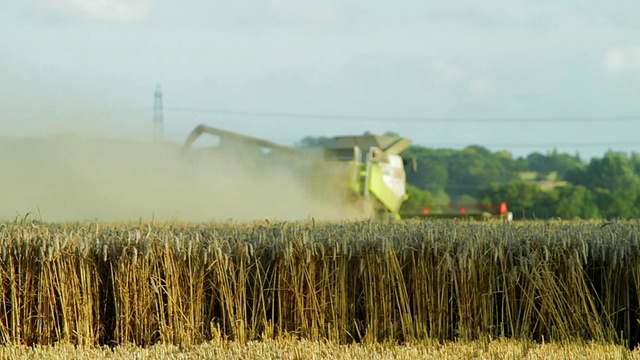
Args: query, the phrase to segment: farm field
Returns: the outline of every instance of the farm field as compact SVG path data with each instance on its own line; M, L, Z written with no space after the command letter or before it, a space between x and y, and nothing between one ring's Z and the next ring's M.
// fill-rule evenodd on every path
M176 358L203 357L287 358L314 357L442 357L464 354L474 357L538 358L539 354L592 354L601 351L597 358L638 356L626 349L635 348L640 338L640 233L637 221L603 222L519 222L513 223L442 220L430 221L321 223L312 221L197 224L49 224L27 221L0 224L0 349L0 358L53 356L68 350L80 356L126 357L131 351L152 358L175 354Z

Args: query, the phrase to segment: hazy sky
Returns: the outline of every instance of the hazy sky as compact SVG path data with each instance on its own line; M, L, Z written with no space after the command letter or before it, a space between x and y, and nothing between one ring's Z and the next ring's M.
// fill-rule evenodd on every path
M470 144L484 145L493 150L506 149L517 155L557 148L562 152L574 153L577 149L584 158L603 155L607 148L626 151L640 150L640 4L630 0L602 1L533 0L523 1L379 1L365 0L319 1L292 0L178 1L131 0L0 0L0 135L17 136L44 135L59 132L74 132L149 140L152 136L153 91L157 82L163 86L166 138L181 142L195 125L202 123L290 144L307 135L324 136L393 130L424 146L460 148ZM322 115L327 117L290 117L243 115L201 110Z

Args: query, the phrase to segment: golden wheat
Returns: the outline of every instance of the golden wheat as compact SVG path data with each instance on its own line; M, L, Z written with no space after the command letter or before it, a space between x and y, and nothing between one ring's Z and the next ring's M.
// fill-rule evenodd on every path
M596 222L527 222L519 224L456 221L389 223L361 222L333 224L327 223L175 224L156 226L148 224L45 224L30 222L0 224L0 344L45 345L61 342L86 346L126 344L149 346L159 343L190 346L221 337L241 344L255 340L269 340L286 333L302 339L340 344L359 342L370 344L383 341L466 340L504 337L535 341L593 341L635 345L640 341L640 240L637 221L627 221L608 225Z
M193 346L181 347L168 344L158 344L145 348L128 345L109 347L76 346L68 344L57 344L53 346L40 346L32 347L12 345L8 346L0 346L0 358L12 360L31 359L56 360L133 359L235 359L312 359L381 359L428 359L451 360L466 359L483 360L503 359L588 360L594 359L605 360L640 359L640 351L631 351L619 345L596 343L547 343L541 344L524 341L501 339L490 341L450 342L422 342L399 345L390 343L380 343L344 345L323 341L299 340L286 337L282 339L259 341L249 341L245 343L213 341Z

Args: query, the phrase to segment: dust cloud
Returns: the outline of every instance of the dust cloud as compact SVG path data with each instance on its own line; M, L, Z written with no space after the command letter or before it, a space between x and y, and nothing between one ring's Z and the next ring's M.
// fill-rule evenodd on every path
M338 203L336 194L318 193L309 187L305 165L272 164L259 158L220 150L203 149L186 152L177 144L152 144L121 140L94 139L72 135L59 135L45 138L0 138L0 221L8 221L30 214L30 218L49 222L88 221L186 221L190 222L264 219L299 220L311 218L322 220L333 220L353 217L354 211L343 203Z

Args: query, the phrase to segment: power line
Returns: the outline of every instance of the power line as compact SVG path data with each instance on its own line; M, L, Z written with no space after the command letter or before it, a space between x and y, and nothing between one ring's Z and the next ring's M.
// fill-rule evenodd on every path
M418 117L396 116L358 116L335 114L311 114L280 112L264 112L242 111L209 108L165 107L165 111L200 113L205 113L246 117L258 117L312 119L327 120L362 121L390 121L413 122L508 122L516 123L533 122L592 122L615 121L640 121L640 115L634 116L578 116L564 117L560 116L554 117L480 117L476 118L448 117ZM635 147L640 147L640 141L627 141L625 142L592 142L570 143L512 143L476 144L484 147L501 148L592 148ZM471 144L437 143L429 143L425 144L415 144L421 146L438 148L449 147L467 147Z
M623 141L601 142L591 142L569 143L562 142L554 143L489 143L477 142L457 143L419 142L414 141L413 145L429 148L464 148L472 146L479 146L487 148L564 148L579 148L618 147L631 147L635 146L640 148L640 141ZM277 140L283 144L293 144L301 140L297 138L281 138Z
M481 142L453 143L426 142L422 141L418 142L414 141L414 145L421 147L442 149L451 148L464 148L472 146L479 146L487 148L500 148L504 149L511 148L543 148L547 149L558 148L603 148L626 147L636 147L640 148L640 141L623 141L601 142L584 142L568 143L564 142L550 143L487 143ZM293 144L303 139L297 138L280 138L276 141L283 144Z
M623 121L640 121L640 115L614 116L559 116L537 117L422 117L400 116L360 116L336 114L314 114L279 112L263 112L243 111L220 109L213 109L178 107L164 107L165 111L199 113L207 113L225 115L252 117L297 118L302 119L339 120L356 121L389 121L412 122L491 122L495 123L502 122L547 122L551 123L560 122L582 122Z

